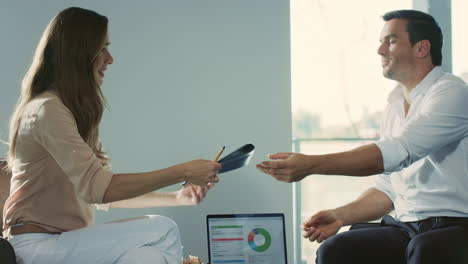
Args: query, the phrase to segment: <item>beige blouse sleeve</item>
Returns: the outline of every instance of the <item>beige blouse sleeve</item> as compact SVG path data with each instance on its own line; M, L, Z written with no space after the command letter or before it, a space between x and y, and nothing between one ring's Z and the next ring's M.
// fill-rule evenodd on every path
M104 168L101 163L92 150L83 140L78 131L74 117L59 99L52 99L45 102L31 119L32 132L35 140L45 148L55 160L74 186L75 191L82 200L90 204L95 203L102 203L103 197L114 173L108 168Z

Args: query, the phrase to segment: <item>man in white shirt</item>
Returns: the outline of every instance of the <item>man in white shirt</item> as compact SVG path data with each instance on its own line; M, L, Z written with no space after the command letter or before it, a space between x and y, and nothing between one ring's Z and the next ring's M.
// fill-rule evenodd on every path
M384 77L398 81L398 86L390 93L387 106L384 112L380 141L345 152L322 155L305 155L297 153L278 153L270 155L271 161L265 161L257 165L259 169L281 181L294 182L313 174L364 176L378 174L375 186L366 191L354 201L341 207L318 212L304 223L304 237L312 241L323 242L317 253L317 264L335 263L408 263L412 264L449 263L468 263L468 86L460 79L451 74L442 72L441 67L442 32L433 17L425 13L412 10L399 10L386 13L383 17L385 24L381 33L378 53L381 57ZM341 226L353 225L350 231L336 234ZM355 224L382 218L381 224ZM395 209L395 218L386 214Z

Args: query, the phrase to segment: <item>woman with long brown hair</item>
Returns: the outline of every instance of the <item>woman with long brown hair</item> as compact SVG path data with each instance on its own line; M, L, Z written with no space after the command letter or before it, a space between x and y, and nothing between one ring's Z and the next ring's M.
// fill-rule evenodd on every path
M108 21L106 17L89 10L74 7L65 9L52 19L43 34L34 55L33 62L23 80L20 98L10 124L10 143L8 165L12 172L10 195L5 204L3 215L4 221L3 232L15 249L19 263L182 263L182 249L177 226L169 218L161 216L149 216L94 226L94 204L104 207L140 207L190 205L199 203L213 183L218 181L217 172L222 166L218 163L206 160L194 160L167 168L144 173L114 174L99 140L99 127L105 104L101 88L107 67L114 62L109 50ZM184 181L191 182L178 192L168 193L152 191Z

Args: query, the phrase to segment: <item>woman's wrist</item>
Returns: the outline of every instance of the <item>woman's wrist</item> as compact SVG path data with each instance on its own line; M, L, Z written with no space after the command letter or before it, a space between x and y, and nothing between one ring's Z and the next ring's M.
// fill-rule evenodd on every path
M180 190L178 191L167 192L166 194L169 201L173 201L172 202L171 204L175 204L173 205L176 206L184 205L182 199L180 199L180 195L179 194Z
M171 177L177 178L177 182L187 182L189 177L189 173L188 172L183 164L178 164L168 168L171 172L170 171Z

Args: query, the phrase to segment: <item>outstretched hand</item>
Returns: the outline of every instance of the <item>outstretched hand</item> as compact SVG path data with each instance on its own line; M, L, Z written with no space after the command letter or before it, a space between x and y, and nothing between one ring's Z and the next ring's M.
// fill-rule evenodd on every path
M287 182L296 182L301 180L307 176L311 174L310 171L311 165L308 160L309 156L303 154L297 153L291 153L287 152L285 153L279 153L271 154L268 156L271 160L262 162L256 166L259 170L274 177L275 178L280 181Z
M312 216L306 221L303 224L303 229L304 233L303 234L304 238L309 239L311 242L316 241L319 243L323 242L324 240L333 235L336 234L343 225L343 223L336 214L334 210L324 210L326 211L321 211Z
M212 183L210 183L206 186L201 186L188 183L186 184L185 184L183 188L176 192L176 198L178 202L179 200L180 205L197 205L203 201L206 196L207 192L215 185Z

